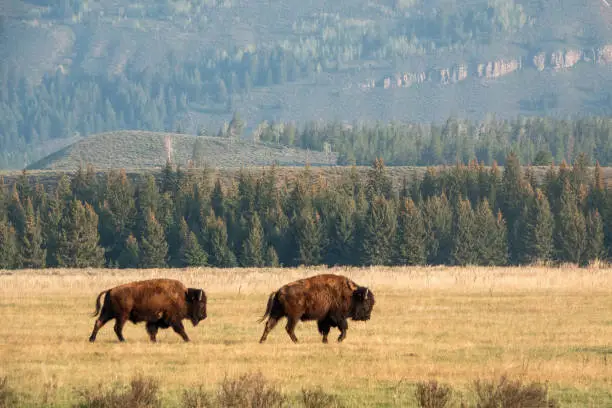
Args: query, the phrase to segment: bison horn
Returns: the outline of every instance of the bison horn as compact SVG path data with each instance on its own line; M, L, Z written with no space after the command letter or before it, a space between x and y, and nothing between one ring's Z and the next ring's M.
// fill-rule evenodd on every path
M367 300L368 296L369 289L367 287L366 290L364 297L364 300Z
M203 294L203 290L201 290L200 289L199 294L198 300L201 301L202 299Z

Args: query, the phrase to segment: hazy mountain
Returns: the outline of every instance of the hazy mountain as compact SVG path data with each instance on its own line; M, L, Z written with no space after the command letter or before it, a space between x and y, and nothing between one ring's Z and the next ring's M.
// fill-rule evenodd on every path
M153 0L128 1L118 0L6 0L0 7L0 142L2 166L19 167L57 149L57 140L122 129L133 129L215 134L238 111L246 125L242 136L248 138L261 121L338 120L441 122L452 115L477 120L492 112L502 119L523 115L569 116L612 113L610 80L612 71L612 8L606 0L465 0L384 0L325 1Z

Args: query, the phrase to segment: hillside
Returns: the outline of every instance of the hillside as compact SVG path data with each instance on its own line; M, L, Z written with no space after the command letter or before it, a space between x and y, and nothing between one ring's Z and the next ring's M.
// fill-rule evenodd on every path
M604 0L398 0L312 1L160 0L124 0L68 1L33 0L8 2L0 8L0 92L0 167L20 167L51 151L55 140L124 129L216 133L238 110L246 124L242 137L249 140L260 122L304 122L312 120L442 122L452 115L477 121L492 113L503 119L526 115L562 117L612 114L611 76L612 72L612 7Z
M285 166L304 165L308 163L314 166L335 164L336 158L333 152L329 154L279 146L264 145L243 141L233 141L221 138L140 131L119 131L93 135L68 146L52 154L29 166L28 170L47 170L74 171L80 166L92 165L96 170L116 169L141 170L158 169L165 165L168 158L175 164L186 168L190 162L199 167L206 166L217 168L234 167L267 166L274 164Z

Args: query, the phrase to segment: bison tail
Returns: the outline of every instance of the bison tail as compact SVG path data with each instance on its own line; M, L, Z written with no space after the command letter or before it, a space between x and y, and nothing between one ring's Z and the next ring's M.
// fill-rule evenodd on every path
M97 316L99 314L101 306L100 305L100 300L103 294L105 294L109 292L109 290L104 290L106 291L102 291L97 297L96 302L96 309L92 316L93 317Z
M270 314L274 303L277 292L272 292L269 296L265 313L264 314L258 321L260 323L264 321Z

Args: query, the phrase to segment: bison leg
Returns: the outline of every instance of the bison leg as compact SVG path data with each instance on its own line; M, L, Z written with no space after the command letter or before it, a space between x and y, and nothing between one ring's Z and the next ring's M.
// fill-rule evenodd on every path
M266 339L270 331L275 327L279 320L273 317L270 317L266 323L266 325L264 331L260 340L260 343L263 343Z
M101 317L97 319L94 325L94 327L89 339L90 342L94 342L96 340L97 334L101 327L103 327L110 319L101 316Z
M298 343L298 339L295 335L294 331L298 321L299 320L288 315L288 322L287 320L286 330L291 339L294 343Z
M330 323L325 320L318 320L317 323L319 332L323 335L323 336L322 342L327 344L328 340L327 338L330 331Z
M346 338L346 334L348 329L348 323L346 319L342 319L338 321L338 327L341 333L339 337L338 338L338 342L341 342Z
M146 329L150 337L150 339L152 342L156 342L156 335L158 331L158 327L156 323L154 322L147 322L146 327Z
M123 337L122 332L124 326L127 320L127 316L123 315L116 318L116 322L114 328L114 330L120 342L124 342L125 338Z
M188 336L185 331L184 327L181 321L179 321L172 324L172 326L173 330L182 337L185 342L189 342L190 340Z

